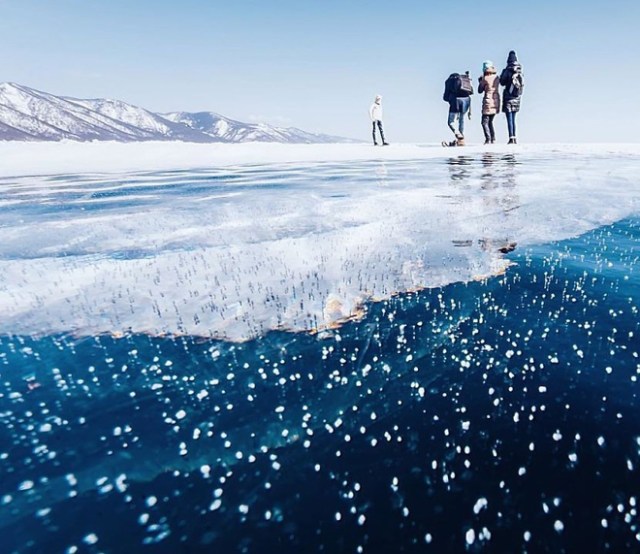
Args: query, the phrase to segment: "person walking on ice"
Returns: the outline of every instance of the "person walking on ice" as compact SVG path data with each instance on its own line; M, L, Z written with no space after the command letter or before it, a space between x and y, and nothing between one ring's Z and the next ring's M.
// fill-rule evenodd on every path
M369 113L372 123L372 132L373 142L374 146L377 146L376 133L376 125L378 128L382 144L384 146L389 145L386 141L384 136L382 120L383 116L382 101L382 96L377 94L370 108Z
M445 90L443 96L443 100L449 104L448 125L451 130L454 133L455 139L452 143L442 142L443 146L464 146L464 116L467 115L471 120L471 104L470 97L473 93L473 87L468 70L465 74L454 73L449 76L445 82ZM457 130L456 127L456 119L457 121Z
M500 75L500 84L504 87L503 94L503 105L502 109L506 116L509 136L508 144L516 144L516 114L519 112L524 85L524 80L522 71L522 67L517 58L516 52L512 50L508 54L507 65Z

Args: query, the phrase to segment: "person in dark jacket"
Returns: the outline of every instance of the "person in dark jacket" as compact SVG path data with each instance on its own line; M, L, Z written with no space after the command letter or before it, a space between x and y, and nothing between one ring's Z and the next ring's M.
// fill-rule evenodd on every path
M449 103L448 125L455 136L457 145L464 145L464 116L468 114L469 119L471 119L471 110L470 93L461 89L461 77L459 73L454 73L449 76L445 82L445 90L443 96L443 100ZM456 128L456 119L458 123Z
M503 104L502 109L506 116L509 136L509 144L516 144L516 115L519 111L524 87L522 67L518 61L517 56L515 51L510 51L507 60L507 65L503 70L500 77L500 84L504 87L503 94Z

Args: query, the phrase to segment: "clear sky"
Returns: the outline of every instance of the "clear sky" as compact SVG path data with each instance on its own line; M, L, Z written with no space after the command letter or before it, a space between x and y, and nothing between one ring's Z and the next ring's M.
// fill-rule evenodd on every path
M446 123L447 105L441 100L444 80L451 72L469 70L478 77L483 59L492 59L501 70L510 49L516 49L524 68L526 88L519 120L520 142L638 142L640 75L640 0L533 0L529 1L349 0L0 0L0 81L12 81L57 94L81 97L114 97L157 111L215 111L243 121L260 121L364 139L369 139L368 108L375 94L383 94L387 137L392 142L430 142L450 138ZM481 141L479 98L476 94L468 139ZM503 115L498 120L498 138L507 140Z

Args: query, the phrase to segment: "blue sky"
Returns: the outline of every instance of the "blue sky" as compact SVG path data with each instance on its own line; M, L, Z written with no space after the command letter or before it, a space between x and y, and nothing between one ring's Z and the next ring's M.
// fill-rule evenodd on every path
M375 93L383 94L387 135L390 142L431 142L448 138L445 103L441 99L444 80L450 72L468 70L478 77L483 59L491 59L501 68L510 49L516 49L525 70L526 90L519 122L520 142L637 142L640 113L636 107L640 81L640 45L636 38L640 24L640 3L636 0L547 0L506 2L397 0L359 2L344 0L232 0L226 1L104 0L0 0L0 81L13 81L54 93L80 97L114 97L158 111L211 110L242 120L261 121L365 139L370 133L367 110ZM474 97L475 118L469 125L468 139L481 141L479 97ZM502 115L497 122L499 139L506 139L506 126Z

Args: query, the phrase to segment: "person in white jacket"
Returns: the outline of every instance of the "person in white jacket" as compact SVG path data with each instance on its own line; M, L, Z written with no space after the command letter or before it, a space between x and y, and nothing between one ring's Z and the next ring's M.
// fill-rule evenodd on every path
M369 110L369 114L373 125L372 129L372 133L374 146L378 144L376 140L376 125L377 125L382 143L383 146L388 145L388 144L385 140L382 123L383 114L382 101L382 95L376 95L375 99Z

